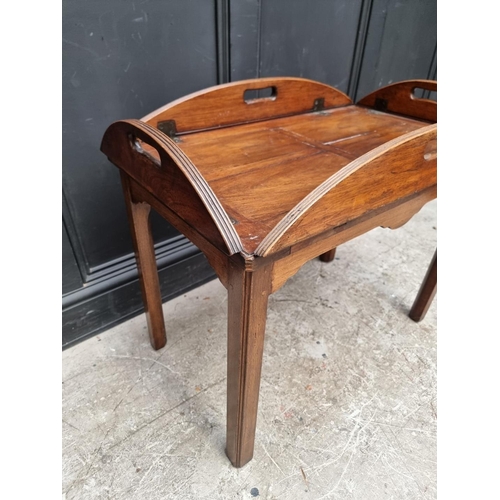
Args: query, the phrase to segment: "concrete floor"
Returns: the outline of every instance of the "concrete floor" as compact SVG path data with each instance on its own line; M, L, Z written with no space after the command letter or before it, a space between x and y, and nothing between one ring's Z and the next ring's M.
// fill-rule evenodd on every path
M436 246L436 202L430 203L402 228L395 231L379 228L338 248L336 261L325 265L317 259L306 264L279 292L270 296L254 460L239 470L232 467L225 456L226 338L226 290L216 280L164 305L169 345L156 353L149 345L144 314L63 352L63 499L240 499L253 498L290 500L307 499L434 499L436 495L436 300L420 325L406 317Z

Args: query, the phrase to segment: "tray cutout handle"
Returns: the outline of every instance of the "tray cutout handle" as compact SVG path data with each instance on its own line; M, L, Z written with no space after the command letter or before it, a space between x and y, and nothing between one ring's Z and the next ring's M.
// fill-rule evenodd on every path
M431 92L437 93L437 87L434 85L427 85L423 84L416 85L411 89L411 93L410 97L415 100L428 99Z
M278 94L276 86L270 86L254 89L248 89L243 92L243 98L246 104L253 104L258 102L267 101L275 101Z
M139 120L133 119L114 122L107 128L101 143L101 150L110 160L156 199L164 208L168 208L187 224L194 228L208 241L229 255L242 251L242 244L230 219L210 186L196 167L174 141L157 129ZM150 153L156 151L160 158L156 158ZM161 172L155 171L155 167Z
M161 156L161 152L157 144L153 141L151 141L140 139L133 133L128 133L127 136L129 143L130 147L137 153L144 156L150 160L157 169L162 170ZM144 148L143 149L143 144L147 144L156 151L156 157L149 152Z
M435 138L434 140L430 140L427 144L424 151L424 160L429 161L433 160L437 158L437 141Z

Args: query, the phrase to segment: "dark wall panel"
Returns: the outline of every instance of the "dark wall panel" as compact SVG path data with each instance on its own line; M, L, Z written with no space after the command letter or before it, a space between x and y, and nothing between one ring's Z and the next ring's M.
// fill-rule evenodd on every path
M137 278L128 281L114 289L78 302L62 310L62 332L63 348L67 348L92 336L110 328L123 321L139 314L144 311L140 288ZM191 289L215 278L215 274L203 255L199 253L165 267L159 270L160 286L163 302Z
M306 2L299 0L272 0L262 2L262 13L260 51L260 76L283 76L290 75L304 77L327 83L343 91L347 90L355 44L361 4L361 0L315 0Z
M231 2L231 74L233 80L271 76L297 76L309 78L324 82L346 91L348 86L362 3L362 0L314 0L306 2L299 0L248 0Z
M64 0L63 8L63 185L73 226L83 255L90 270L132 251L117 169L111 165L99 150L100 141L107 126L114 120L125 118L138 118L180 96L217 83L215 2L203 0L154 0L142 3L130 0L104 0L96 1ZM170 238L178 233L157 218L153 223L156 240Z
M261 0L230 0L230 21L229 25L230 41L230 75L231 81L245 80L246 79L257 78L259 73L259 53L260 33L261 11Z
M362 64L356 98L359 99L378 88L402 80L416 78L432 78L432 62L436 48L437 17L436 12L436 0L373 0Z

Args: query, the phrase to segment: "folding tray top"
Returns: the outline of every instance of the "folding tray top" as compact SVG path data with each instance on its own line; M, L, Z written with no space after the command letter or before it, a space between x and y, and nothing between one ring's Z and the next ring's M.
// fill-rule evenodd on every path
M184 135L179 140L178 145L196 166L210 186L230 217L237 222L235 228L251 252L258 244L284 216L308 194L343 167L362 155L395 138L428 125L429 123L381 112L360 106L349 105L345 107L213 130Z
M374 92L355 105L341 92L319 83L301 79L278 78L241 82L215 87L186 97L157 110L139 121L118 122L109 128L103 141L103 150L115 151L109 158L161 202L210 241L214 242L219 232L230 253L241 252L263 256L360 217L365 213L420 194L423 203L436 196L436 103L429 100L415 97L415 87L436 90L435 82L419 81L401 82ZM243 97L246 88L258 88L267 83L278 90L277 97L246 101ZM117 144L123 137L135 138L135 158L122 156L127 144ZM207 209L213 222L200 221L195 212ZM179 168L188 181L188 186L175 181ZM323 95L311 106L313 96ZM147 165L147 160L155 164L156 168ZM215 223L213 232L206 228Z

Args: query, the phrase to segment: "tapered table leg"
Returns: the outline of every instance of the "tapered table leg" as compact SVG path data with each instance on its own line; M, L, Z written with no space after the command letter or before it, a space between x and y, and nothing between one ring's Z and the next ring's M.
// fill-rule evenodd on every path
M437 290L437 250L436 250L420 289L409 314L411 319L417 322L421 321L425 316Z
M151 345L156 351L166 345L166 335L157 267L149 218L151 207L146 203L134 203L130 192L129 177L121 171L122 183L129 222L139 274L139 278L147 321Z
M231 264L229 274L228 299L228 367L227 390L227 433L226 454L235 467L243 467L253 456L264 340L268 300L271 284L269 268L263 267L256 270L246 269L244 264Z
M329 262L333 261L335 256L336 250L336 248L334 248L320 255L319 259L323 262Z

